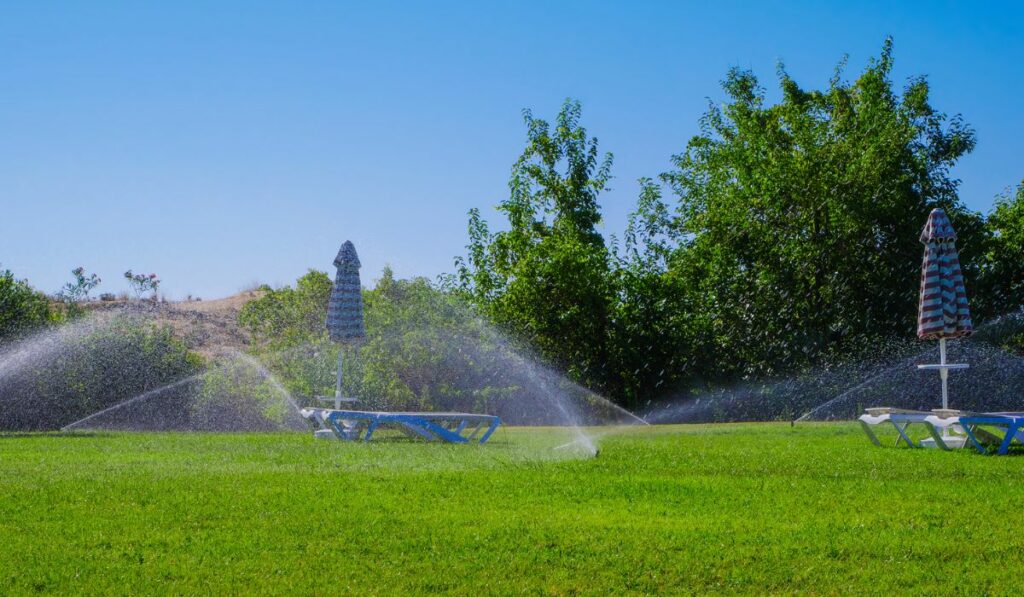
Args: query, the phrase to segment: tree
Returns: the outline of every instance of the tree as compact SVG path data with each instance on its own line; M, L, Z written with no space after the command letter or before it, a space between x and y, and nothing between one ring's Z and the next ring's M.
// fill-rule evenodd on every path
M595 389L609 389L616 382L608 367L610 317L614 298L609 251L596 227L600 220L598 198L610 179L612 155L598 153L598 143L580 124L581 104L567 99L552 126L524 110L524 119L527 129L527 147L512 168L509 197L500 203L497 210L506 216L509 229L492 234L477 210L470 211L468 256L456 260L455 286L485 315L511 336L537 350L544 359Z
M977 297L972 297L972 311L990 316L996 316L1019 310L1024 306L1024 180L1012 191L996 197L995 207L988 217L986 223L990 238L978 286L980 290Z
M621 252L616 245L614 264L616 298L614 305L611 348L612 362L620 379L621 395L616 397L627 407L636 408L657 396L694 381L698 372L711 370L702 363L709 340L694 335L702 329L698 321L702 315L695 305L688 304L691 296L669 268L669 261L676 245L673 235L674 220L670 209L663 199L661 189L652 179L642 178L640 182L641 191L636 210L630 215Z
M950 167L974 147L975 135L959 116L948 117L930 106L928 82L914 77L899 96L891 86L892 44L887 40L881 53L853 83L842 80L842 63L824 91L804 90L779 66L780 103L769 106L754 74L733 68L722 83L728 99L722 106L711 106L701 121L701 131L673 161L676 168L662 176L679 200L672 233L678 245L669 259L669 269L688 291L688 307L703 314L700 335L714 338L719 370L736 374L761 374L798 369L867 336L906 336L914 327L921 249L917 236L931 208L945 207L960 234L961 257L966 270L976 269L984 234L981 217L962 208L957 195L958 181L950 176Z
M262 297L246 302L241 308L238 318L240 325L249 332L257 342L271 350L282 350L308 343L326 340L327 334L325 319L332 286L331 278L324 272L311 269L297 280L294 288L288 286L278 289L264 288Z

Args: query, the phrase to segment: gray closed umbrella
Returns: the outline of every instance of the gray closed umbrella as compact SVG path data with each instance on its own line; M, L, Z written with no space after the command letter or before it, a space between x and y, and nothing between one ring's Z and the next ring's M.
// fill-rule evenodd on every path
M338 342L365 337L365 332L359 270L361 265L352 241L346 241L341 247L334 261L337 271L335 281L331 291L326 324L332 341Z
M932 209L919 240L925 245L919 300L918 335L922 339L945 339L970 335L973 330L963 277L955 243L957 236L948 217L942 209Z
M351 241L346 241L341 247L334 261L337 271L329 301L326 324L331 341L340 343L365 337L365 330L359 270L361 266L355 247ZM339 408L342 401L342 364L343 352L339 346L337 377L335 397L335 407Z

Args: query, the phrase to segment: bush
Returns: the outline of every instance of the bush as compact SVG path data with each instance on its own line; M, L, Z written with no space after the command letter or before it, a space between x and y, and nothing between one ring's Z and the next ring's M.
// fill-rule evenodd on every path
M161 281L158 278L156 274L133 274L132 270L127 270L123 275L128 282L137 299L141 300L145 294L152 292L151 300L156 301L157 297L157 292Z
M60 320L60 313L51 307L50 301L45 294L35 290L24 280L17 280L9 270L2 270L0 274L0 341L16 337Z
M160 326L120 314L106 321L84 320L58 328L9 348L6 356L14 354L12 361L20 365L6 371L0 379L0 402L5 406L0 418L0 430L36 430L55 429L146 392L188 377L201 371L204 365L202 357L188 351L184 343L174 337L170 326Z
M187 413L189 429L208 431L269 431L287 429L307 429L306 423L300 419L285 393L262 371L244 359L227 359L208 370L202 377L189 403Z

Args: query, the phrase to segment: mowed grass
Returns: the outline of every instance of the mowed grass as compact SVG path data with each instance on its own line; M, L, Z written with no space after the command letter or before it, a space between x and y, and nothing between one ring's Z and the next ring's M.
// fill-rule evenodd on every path
M670 426L616 430L602 437L597 459L551 448L567 439L564 429L502 429L485 447L396 442L363 445L318 441L304 434L166 434L28 435L0 437L0 593L343 593L400 594L450 591L457 593L788 592L1021 593L1024 564L1024 458L873 447L853 424Z

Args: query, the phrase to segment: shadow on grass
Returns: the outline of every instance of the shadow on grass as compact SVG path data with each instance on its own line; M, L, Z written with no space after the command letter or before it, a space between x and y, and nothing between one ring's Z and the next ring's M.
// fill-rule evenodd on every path
M1006 454L1002 455L998 454L999 444L983 444L985 451L984 456L1003 456L1020 457L1024 456L1024 445L1014 444L1010 445ZM968 446L963 449L968 449L975 454L979 454L974 446Z

